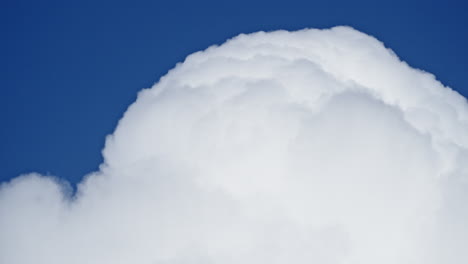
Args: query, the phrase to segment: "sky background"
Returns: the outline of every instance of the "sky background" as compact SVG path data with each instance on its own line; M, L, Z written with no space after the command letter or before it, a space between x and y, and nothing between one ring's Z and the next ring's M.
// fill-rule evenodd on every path
M412 66L435 74L440 81L468 97L468 29L467 4L463 1L304 1L263 2L257 1L100 1L0 1L0 56L1 60L0 131L0 182L32 171L62 177L76 184L85 174L97 169L102 160L101 152L106 135L111 133L128 106L134 101L139 90L150 87L163 75L190 54L214 44L219 44L240 33L281 29L326 28L338 25L348 25L376 37Z

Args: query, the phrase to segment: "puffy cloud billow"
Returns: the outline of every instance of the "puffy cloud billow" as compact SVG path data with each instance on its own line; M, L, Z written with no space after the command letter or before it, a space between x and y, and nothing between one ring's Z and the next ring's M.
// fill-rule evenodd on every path
M23 175L3 184L0 191L0 263L9 264L219 264L298 263L343 264L468 264L468 105L465 98L436 80L433 75L410 67L376 39L347 27L336 27L332 29L264 32L238 36L221 45L190 55L151 88L142 91L120 121L114 133L107 138L100 170L85 177L72 196L66 183L54 178L35 174Z

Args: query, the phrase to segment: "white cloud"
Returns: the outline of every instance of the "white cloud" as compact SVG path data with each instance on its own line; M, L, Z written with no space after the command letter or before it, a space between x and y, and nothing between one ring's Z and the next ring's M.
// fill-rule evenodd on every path
M103 152L105 161L98 172L88 175L79 186L77 197L70 198L63 184L51 178L34 174L19 177L3 185L0 191L0 263L17 264L56 264L149 263L153 264L238 263L423 264L468 263L468 219L468 105L465 98L436 81L433 75L410 67L376 39L347 27L337 27L327 30L280 31L236 36L219 47L215 46L188 56L153 87L142 91L121 120L113 135L108 137Z

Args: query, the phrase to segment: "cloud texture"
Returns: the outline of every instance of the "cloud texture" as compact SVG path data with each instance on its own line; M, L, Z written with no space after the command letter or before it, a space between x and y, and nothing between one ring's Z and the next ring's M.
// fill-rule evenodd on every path
M24 175L2 185L0 192L0 263L11 264L136 264L234 264L283 263L358 264L445 264L468 263L468 105L465 98L438 82L431 74L411 68L376 39L346 26L324 30L278 31L240 35L221 45L190 55L151 88L142 91L120 121L113 135L108 136L103 153L105 159L99 171L86 176L73 197L66 184L50 177L34 174Z

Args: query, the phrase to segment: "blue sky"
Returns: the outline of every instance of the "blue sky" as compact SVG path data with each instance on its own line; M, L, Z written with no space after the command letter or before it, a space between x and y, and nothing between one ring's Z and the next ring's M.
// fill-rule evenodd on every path
M380 3L376 1L300 1L266 2L236 1L226 2L170 1L2 1L0 11L1 51L0 144L0 181L4 181L23 173L34 171L58 176L76 183L83 175L96 169L102 160L101 153L105 136L112 132L119 119L140 89L149 87L177 63L191 53L222 42L240 33L280 29L295 30L308 27L325 28L337 25L349 25L378 38L412 66L432 72L440 81L468 97L467 63L468 59L468 28L467 4L462 1L391 1Z

